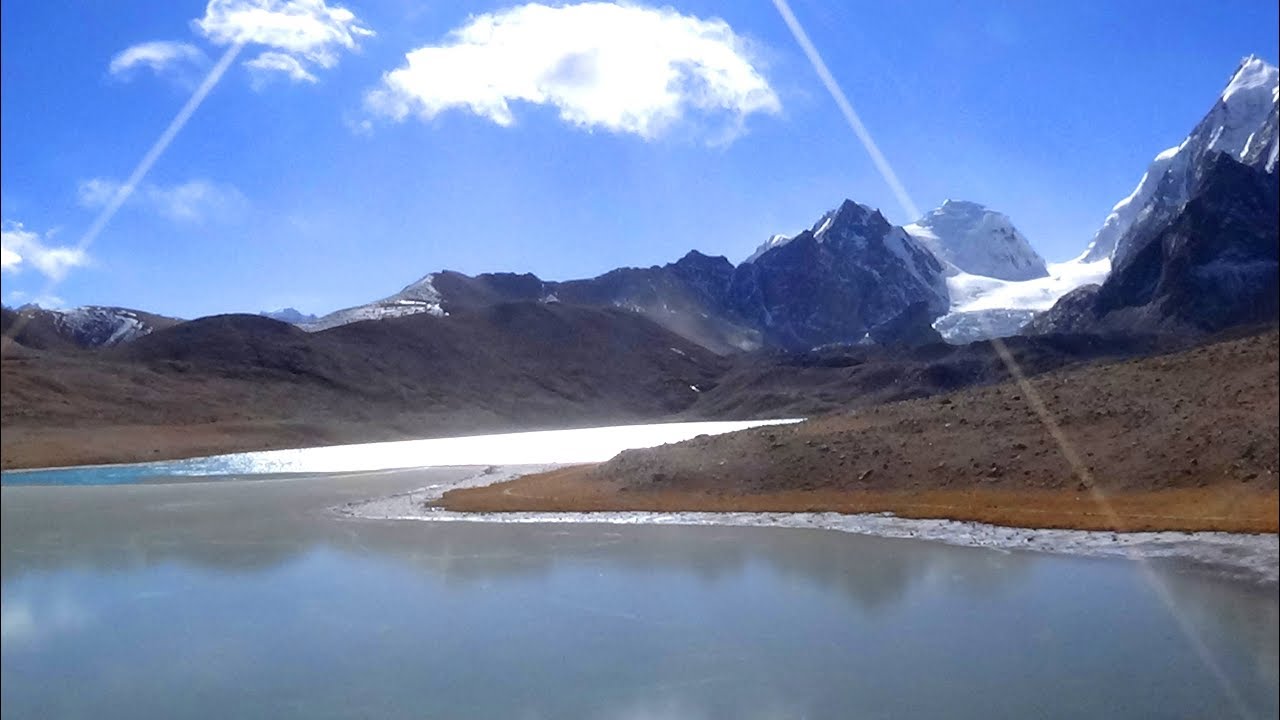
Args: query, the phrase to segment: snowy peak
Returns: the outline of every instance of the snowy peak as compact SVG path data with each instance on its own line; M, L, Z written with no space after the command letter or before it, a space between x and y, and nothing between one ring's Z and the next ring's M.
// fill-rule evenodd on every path
M824 214L813 226L811 230L815 237L821 242L826 234L834 229L839 230L849 228L862 228L873 224L877 226L877 230L889 224L877 210L845 198L840 206Z
M780 234L774 234L765 242L758 246L754 252L742 262L745 264L751 263L770 250L785 244L791 241L792 236Z
M991 210L978 203L948 199L938 208L903 229L949 267L951 271L1015 281L1045 277L1048 273L1045 262L1005 215Z
M392 298L403 300L412 300L433 303L438 303L441 297L434 285L436 274L431 273L404 288Z
M1230 103L1239 95L1252 95L1260 97L1264 103L1268 95L1274 97L1280 73L1278 69L1255 55L1251 55L1243 59L1221 96L1223 103Z
M851 228L857 229L872 226L877 235L890 225L879 211L846 198L839 206L826 212L807 231L820 243L826 240L828 234L834 230L838 233L846 232ZM743 263L752 263L769 251L788 244L805 233L792 236L775 234L757 248Z
M1276 171L1277 131L1277 106L1280 101L1280 70L1254 55L1242 61L1209 111L1183 142L1158 154L1131 194L1117 203L1080 259L1087 262L1109 258L1119 262L1145 231L1143 226L1167 222L1186 202L1191 190L1214 154L1221 153L1269 173Z

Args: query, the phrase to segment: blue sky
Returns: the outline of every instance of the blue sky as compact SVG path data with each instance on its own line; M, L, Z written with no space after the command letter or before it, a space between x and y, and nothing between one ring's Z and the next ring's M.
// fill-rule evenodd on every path
M320 313L381 297L433 270L530 271L550 280L589 276L620 266L674 261L691 247L739 261L773 232L794 233L846 197L881 208L896 223L911 221L851 131L771 2L684 2L616 8L374 0L240 0L86 3L79 0L14 0L0 5L0 199L6 240L3 300L8 306L51 295L64 304L120 304L184 317L289 306ZM1277 61L1277 10L1273 2L828 2L792 0L791 7L918 207L925 211L950 198L974 200L1006 213L1048 260L1078 255L1116 201L1128 194L1155 153L1179 142L1210 106L1243 55ZM81 254L76 247L120 187L216 62L239 40L245 46L123 205ZM653 76L674 67L688 80L672 94L654 91Z

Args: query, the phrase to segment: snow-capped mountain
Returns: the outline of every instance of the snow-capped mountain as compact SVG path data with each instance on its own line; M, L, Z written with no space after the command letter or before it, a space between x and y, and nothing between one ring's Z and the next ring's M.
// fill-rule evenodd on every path
M1066 309L1083 307L1077 288L1105 285L1114 270L1129 265L1130 257L1157 237L1173 237L1165 232L1174 225L1196 193L1203 191L1209 172L1227 173L1216 165L1222 154L1265 173L1276 173L1277 110L1280 105L1280 74L1275 66L1253 56L1243 60L1210 110L1181 144L1158 154L1131 195L1117 203L1084 253L1073 261L1047 265L1048 276L1014 283L970 273L954 274L947 278L952 310L934 325L951 342L966 342L980 338L1015 334L1039 313L1048 310L1061 298ZM1032 328L1040 330L1084 329L1085 325L1061 320L1040 322ZM1195 217L1221 219L1226 215L1199 209ZM1214 231L1222 228L1205 227L1200 242ZM1232 187L1243 187L1249 183L1237 178ZM1056 316L1074 314L1061 309ZM1211 187L1223 186L1221 179Z
M903 229L948 266L949 274L960 273L1016 281L1045 277L1048 273L1045 262L1007 217L978 203L948 199L939 207Z
M934 321L934 327L949 343L965 343L988 338L1014 335L1038 313L1048 309L1064 294L1082 284L1102 281L1109 269L1109 260L1092 263L1074 262L1047 264L1007 216L975 202L948 200L916 222L903 227L908 234L937 257L946 270L948 312Z
M1254 55L1242 61L1210 111L1181 143L1158 154L1132 193L1115 205L1080 259L1089 262L1110 258L1116 262L1122 260L1144 234L1151 235L1152 227L1168 223L1186 202L1198 176L1215 153L1222 153L1268 172L1275 172L1277 147L1276 128L1277 105L1280 100L1280 70Z
M1099 285L1089 285L1072 292L1031 323L1030 332L1113 332L1208 333L1243 324L1275 322L1280 313L1280 185L1276 173L1241 163L1227 153L1215 153L1197 171L1187 200L1169 222L1151 228L1152 234L1136 236L1133 247L1118 258L1110 275Z

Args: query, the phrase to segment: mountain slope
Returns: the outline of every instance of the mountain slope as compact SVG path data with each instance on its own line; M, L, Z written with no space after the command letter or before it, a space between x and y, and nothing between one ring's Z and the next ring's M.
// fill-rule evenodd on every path
M1176 354L1049 372L1028 382L1056 420L1055 434L1066 439L1091 471L1085 482L1064 458L1056 439L1037 418L1024 387L1012 382L819 417L797 424L755 429L623 453L598 466L581 466L486 487L447 493L439 505L463 511L733 511L893 513L899 516L972 520L1014 526L1127 531L1150 530L1214 530L1275 533L1277 527L1278 429L1278 339L1275 332L1193 348Z

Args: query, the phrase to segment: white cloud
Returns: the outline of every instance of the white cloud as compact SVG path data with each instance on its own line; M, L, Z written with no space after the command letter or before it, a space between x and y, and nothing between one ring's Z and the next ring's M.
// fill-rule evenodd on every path
M173 41L151 41L134 45L122 51L113 57L109 65L109 71L112 76L127 79L131 77L138 68L146 68L158 75L183 71L193 65L201 65L207 63L207 57L200 49L191 44Z
M330 7L324 0L209 0L205 15L192 23L199 32L216 44L228 45L237 43L263 45L272 49L245 63L260 78L262 73L281 72L294 81L314 82L315 78L307 66L315 66L327 69L336 65L342 51L358 50L358 38L375 35L349 10L339 6Z
M516 101L556 106L563 121L579 127L654 138L692 113L728 121L728 132L734 133L748 114L779 112L781 103L763 75L752 63L746 43L725 21L682 15L671 9L597 2L563 6L529 4L471 18L467 24L451 32L444 43L409 51L404 66L386 73L381 84L366 95L366 106L399 122L413 113L427 120L448 109L461 108L506 127L516 122L509 103Z
M244 63L254 74L254 85L260 87L272 75L279 73L283 75L293 82L304 82L313 83L317 82L317 77L308 71L298 59L288 54L272 51L268 51L251 60Z
M51 245L37 233L26 230L20 222L5 221L0 228L0 271L17 273L27 266L33 267L52 281L61 281L70 269L86 265L89 261L86 252L76 247Z
M58 295L44 294L33 296L24 290L14 290L9 293L4 300L11 306L35 305L44 309L62 309L68 306L66 301Z
M177 185L165 186L154 184L147 184L137 187L131 198L149 209L169 219L181 222L200 222L208 219L223 218L239 214L248 203L243 194L232 185L212 182L204 179L194 179ZM106 207L121 189L122 185L119 181L101 178L94 178L81 183L79 187L79 202L84 207L93 209Z

